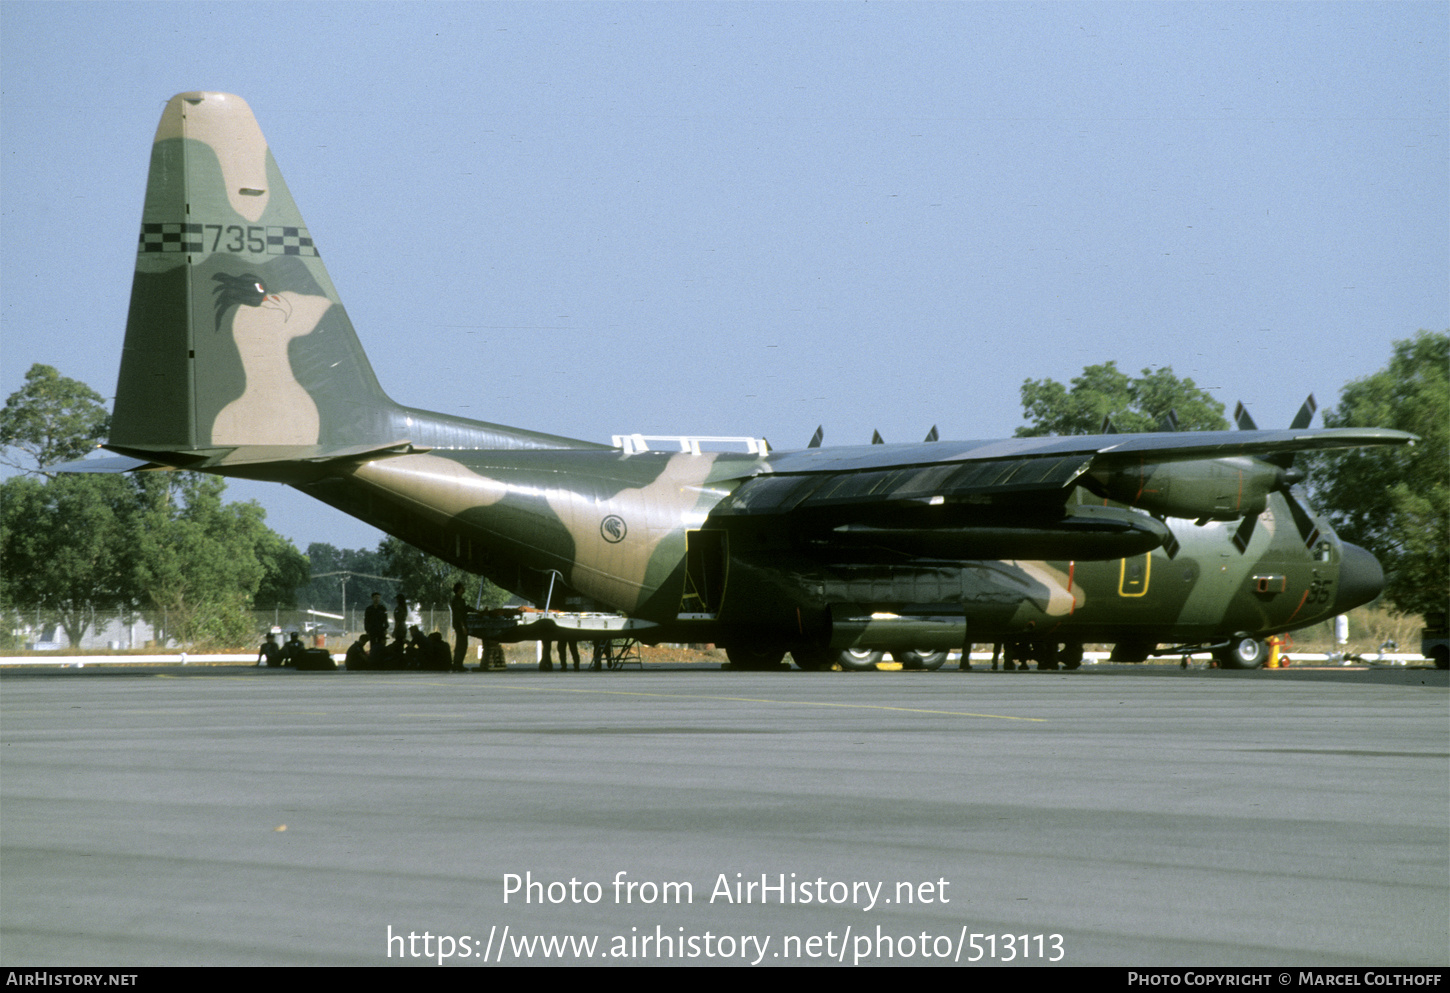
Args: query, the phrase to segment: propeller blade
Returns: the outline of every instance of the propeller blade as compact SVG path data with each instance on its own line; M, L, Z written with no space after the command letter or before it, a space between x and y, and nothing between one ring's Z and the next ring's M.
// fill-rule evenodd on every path
M1170 432L1177 432L1179 429L1178 417L1175 409L1171 409L1165 414L1158 427L1158 431L1167 433Z
M884 440L878 430L873 430L873 436L870 444L877 445L884 444Z
M1102 422L1099 433L1106 435L1116 434L1119 433L1111 418L1111 413L1105 413Z
M1234 413L1234 419L1238 428L1241 430L1251 431L1258 430L1257 425L1249 414L1242 401L1238 401Z
M1321 533L1319 527L1313 516L1308 513L1295 496L1292 491L1286 489L1283 493L1295 525L1306 547L1311 549L1320 541Z
M820 448L823 440L823 426L818 426L808 444L807 448Z
M936 425L933 426L925 437L924 441L929 443L938 441L939 439L938 429Z
M1290 430L1302 430L1308 427L1317 409L1317 403L1312 393L1306 399L1290 425ZM1268 457L1266 461L1288 470L1293 469L1296 454L1291 452Z
M1258 515L1246 515L1233 537L1233 543L1241 554L1246 552L1254 530Z
M1291 430L1302 430L1308 427L1317 409L1317 403L1314 396L1310 394L1289 426Z

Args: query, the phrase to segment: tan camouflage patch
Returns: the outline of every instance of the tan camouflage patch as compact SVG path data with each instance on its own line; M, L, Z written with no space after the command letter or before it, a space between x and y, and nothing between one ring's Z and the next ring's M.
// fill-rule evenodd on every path
M155 141L184 137L205 143L213 149L221 166L228 199L234 211L251 222L259 221L266 210L270 197L267 178L267 143L253 114L244 100L232 94L205 92L178 94L169 101L156 132Z
M1048 617L1064 617L1073 613L1085 601L1085 595L1081 585L1075 585L1069 590L1069 579L1066 573L1049 566L1044 562L1016 561L1010 563L1047 589L1047 601L1041 608Z
M502 481L485 476L447 458L426 454L415 454L365 463L357 468L354 477L401 498L425 505L442 516L455 517L467 511L496 504L508 495L509 487Z
M565 577L573 587L595 597L631 610L652 593L648 573L661 543L671 535L682 535L686 526L697 526L694 512L718 455L712 454L672 456L665 471L653 482L641 488L625 489L610 499L601 502L563 488L546 490L549 505L573 536L576 548L576 561ZM681 537L680 556L685 552Z
M311 333L333 302L327 298L286 291L266 297L258 307L240 306L234 308L231 331L243 364L246 385L244 394L221 410L212 425L212 444L316 445L320 431L319 413L314 400L297 381L291 367L287 347L290 340Z

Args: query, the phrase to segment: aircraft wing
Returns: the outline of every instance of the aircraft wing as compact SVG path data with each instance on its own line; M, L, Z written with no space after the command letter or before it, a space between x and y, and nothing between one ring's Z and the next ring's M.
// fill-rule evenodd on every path
M1077 455L1091 457L1096 468L1146 461L1160 463L1240 456L1263 456L1314 450L1414 443L1418 437L1405 432L1375 428L1338 428L1311 430L1220 431L1032 437L962 442L939 442L808 449L782 453L771 462L775 473L841 472L974 461L1025 460Z
M1002 439L982 442L944 442L806 450L784 453L771 459L769 470L738 488L722 510L732 514L784 513L807 505L818 507L889 502L978 503L1062 493L1087 472L1122 470L1129 467L1251 456L1260 457L1300 451L1413 443L1415 435L1386 429L1344 428L1315 430L1190 432Z
M868 553L887 556L1118 558L1174 544L1162 517L1252 521L1265 509L1270 492L1286 492L1300 475L1266 459L1306 450L1413 443L1414 436L1389 429L1349 429L1172 433L1005 439L996 441L816 449L774 455L766 470L742 482L711 514L719 522L765 517L788 517L799 541L825 557ZM1068 501L1073 487L1080 484L1105 503Z

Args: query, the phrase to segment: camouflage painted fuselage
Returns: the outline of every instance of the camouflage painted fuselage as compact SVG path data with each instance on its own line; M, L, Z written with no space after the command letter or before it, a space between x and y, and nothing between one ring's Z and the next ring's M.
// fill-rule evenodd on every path
M973 560L904 552L889 546L822 551L810 518L714 513L738 489L771 469L769 456L557 450L522 452L433 452L371 461L300 487L335 506L542 604L552 573L595 605L654 622L656 639L791 645L806 642L893 649L959 647L968 632L973 640L1046 639L1062 641L1206 641L1239 632L1265 634L1316 623L1336 610L1342 545L1326 528L1307 549L1281 497L1272 497L1246 550L1237 549L1230 523L1171 521L1176 545L1113 559L1055 560ZM852 637L832 630L872 615L957 619L904 626L880 617ZM708 553L691 558L689 550L703 542Z
M1268 633L1305 625L1373 597L1381 581L1377 564L1307 515L1291 493L1286 454L1303 449L1406 442L1405 434L1364 430L1259 432L934 443L749 455L641 452L403 407L383 393L250 109L235 95L187 92L170 100L156 131L109 449L129 457L113 468L174 467L283 482L534 601L582 601L644 621L641 637L809 651L841 648L934 649L980 640L1179 642Z

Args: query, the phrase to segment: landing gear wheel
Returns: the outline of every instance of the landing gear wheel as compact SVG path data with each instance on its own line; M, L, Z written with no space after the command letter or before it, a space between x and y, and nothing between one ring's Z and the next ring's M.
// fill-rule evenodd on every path
M1222 669L1256 669L1263 665L1267 655L1267 649L1263 642L1248 636L1236 636L1230 640L1228 645L1215 651L1215 655Z
M877 664L882 660L883 652L861 649L847 649L838 653L836 660L844 671L875 671Z
M761 646L744 645L726 648L727 659L737 669L754 671L776 669L784 659L785 650Z
M893 651L892 656L896 661L901 663L904 670L923 671L933 671L939 669L947 659L948 651L931 651L905 650L907 651Z

